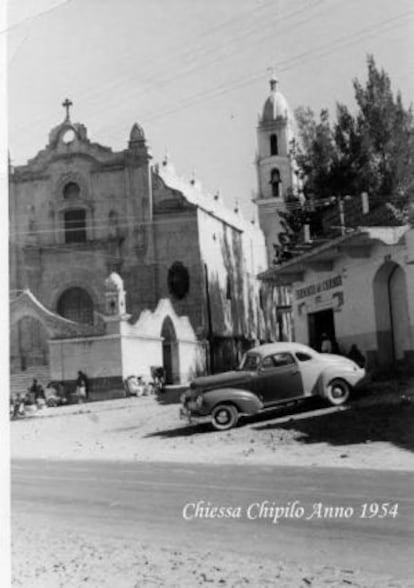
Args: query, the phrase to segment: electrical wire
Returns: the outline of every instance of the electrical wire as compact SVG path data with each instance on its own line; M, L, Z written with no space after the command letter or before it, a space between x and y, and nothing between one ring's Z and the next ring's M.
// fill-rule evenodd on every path
M146 83L153 84L153 88L147 89L140 92L135 92L134 99L147 93L152 90L159 90L158 86L159 78L162 77L162 72L154 74L154 60L152 58L147 70L140 68L139 75L140 80L144 79ZM83 97L84 100L89 101L105 93L115 90L120 90L120 82L115 80L108 84L104 85L100 84L99 88L95 91L88 91ZM234 22L252 14L257 15L259 10L268 6L274 5L274 2L267 2L260 7L246 12L244 16L242 15L235 19L230 19L224 22ZM194 62L194 54L197 55L197 46L190 49L187 48L185 52L178 55L178 63L185 61L187 56L190 56ZM171 71L172 51L168 51L168 57L162 60L161 65L169 66L167 71ZM279 21L283 21L296 14L298 10L289 13L280 15ZM315 4L306 5L305 8L299 9L301 12L321 3L327 0L316 0ZM212 28L200 36L204 38L209 36L210 32L220 28L220 25ZM65 60L62 64L63 69L70 61L70 55L66 55ZM121 71L127 69L125 59L122 59ZM102 110L107 108L106 104L100 109L95 109L95 113L100 114ZM126 81L137 78L136 74L131 76L127 76ZM32 119L31 124L41 121L41 117L37 117L37 121ZM203 62L199 64L200 69L204 69L205 65ZM216 51L216 43L209 51ZM226 43L231 42L231 38L226 37ZM259 28L263 26L263 22L259 22ZM153 73L151 78L148 73ZM270 21L267 17L266 22ZM187 47L187 45L182 46Z
M26 23L32 24L36 20L45 15L54 12L59 9L73 1L74 0L63 0L62 2L34 15L29 16L8 27L4 29L0 30L0 35L7 33L17 28Z

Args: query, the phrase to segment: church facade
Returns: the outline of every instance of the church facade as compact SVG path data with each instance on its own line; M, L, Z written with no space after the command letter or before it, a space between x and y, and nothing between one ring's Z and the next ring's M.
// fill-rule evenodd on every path
M71 122L67 100L66 116L63 122L50 131L48 145L24 165L9 169L10 229L10 285L12 302L27 291L47 311L69 322L89 328L95 335L104 333L108 310L104 283L110 274L121 276L125 295L125 310L130 325L137 324L144 313L170 308L175 317L187 317L193 335L204 353L204 370L219 371L233 365L243 350L258 342L277 338L282 325L276 311L274 291L260 285L257 276L267 265L266 248L263 233L256 224L244 220L237 210L231 211L225 208L218 195L206 194L196 180L180 179L167 159L159 165L153 164L143 129L137 123L133 126L125 149L117 152L91 141L83 124ZM31 312L11 315L11 372L24 371L31 367L51 365L51 342L62 336L51 333L42 315L34 313L31 300ZM183 372L173 347L177 337L173 321L167 311L159 324L160 358L170 383L186 381L193 374L188 366Z

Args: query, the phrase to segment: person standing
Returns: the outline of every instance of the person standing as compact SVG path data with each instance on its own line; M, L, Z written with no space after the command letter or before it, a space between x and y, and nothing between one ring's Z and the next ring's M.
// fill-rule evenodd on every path
M321 339L321 352L324 353L332 353L332 343L327 334L323 332Z
M78 371L78 376L76 382L76 395L78 399L78 403L82 403L85 400L89 398L89 384L87 376L81 371Z

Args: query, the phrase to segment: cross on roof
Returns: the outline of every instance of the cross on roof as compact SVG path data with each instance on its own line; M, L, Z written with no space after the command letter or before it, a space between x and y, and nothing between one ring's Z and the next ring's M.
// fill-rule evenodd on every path
M67 98L66 98L62 105L66 110L66 116L65 120L68 121L70 120L70 115L69 110L72 105L73 107L73 105L72 101Z

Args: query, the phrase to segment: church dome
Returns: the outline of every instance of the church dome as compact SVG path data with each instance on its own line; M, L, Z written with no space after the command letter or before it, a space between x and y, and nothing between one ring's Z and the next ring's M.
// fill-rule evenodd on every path
M270 81L271 92L264 104L262 114L262 122L271 122L281 118L285 119L290 117L290 108L285 98L281 92L277 91L277 81L273 76Z
M112 272L109 277L105 280L105 287L107 290L111 290L122 291L124 286L122 278L116 272Z

